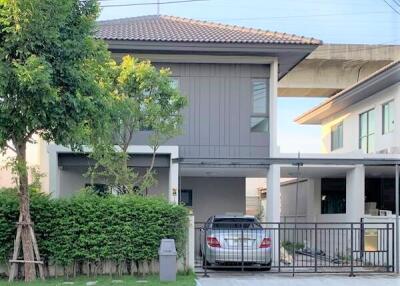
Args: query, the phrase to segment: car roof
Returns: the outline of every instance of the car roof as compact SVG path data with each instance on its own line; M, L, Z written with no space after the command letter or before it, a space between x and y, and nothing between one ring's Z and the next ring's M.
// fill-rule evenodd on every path
M223 218L241 218L252 219L256 219L255 216L249 215L239 215L229 214L226 214L222 215L216 215L215 214L214 219L216 218L218 219Z

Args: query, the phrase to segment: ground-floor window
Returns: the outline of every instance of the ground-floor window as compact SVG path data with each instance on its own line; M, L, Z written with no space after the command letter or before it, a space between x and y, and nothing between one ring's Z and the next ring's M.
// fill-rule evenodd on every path
M321 214L337 214L346 213L346 178L321 178Z
M186 206L191 207L193 206L192 191L193 190L182 189L180 192L179 201Z
M105 184L101 184L97 183L95 184L85 184L85 186L86 188L91 187L93 188L93 191L100 195L104 195L108 193L108 186Z
M379 215L379 210L388 210L393 212L391 213L395 213L395 178L365 178L365 213L372 215Z

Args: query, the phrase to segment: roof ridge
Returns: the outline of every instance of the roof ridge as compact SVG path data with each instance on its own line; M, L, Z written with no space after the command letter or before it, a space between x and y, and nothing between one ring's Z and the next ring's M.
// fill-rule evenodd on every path
M218 23L210 21L194 19L177 16L164 15L160 15L160 18L173 20L175 21L179 21L187 23L193 23L215 27L232 29L237 30L244 32L249 32L259 34L263 34L263 35L267 34L275 36L279 35L280 36L288 36L295 37L300 39L307 40L316 44L322 43L321 41L315 38L311 37L306 37L301 35L286 33L284 32L274 31L258 28L254 28L237 25L227 24Z
M158 15L153 15L149 14L151 15L144 15L138 16L126 17L110 19L102 20L95 21L98 23L105 24L119 22L123 21L125 22L131 20L146 19L156 18L160 16Z

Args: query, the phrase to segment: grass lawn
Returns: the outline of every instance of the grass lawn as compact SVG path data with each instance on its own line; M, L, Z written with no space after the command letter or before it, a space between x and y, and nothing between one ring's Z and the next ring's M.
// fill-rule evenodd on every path
M88 278L83 276L67 282L63 279L48 279L45 281L40 281L40 280L27 284L23 282L16 282L10 283L5 280L0 280L0 286L18 286L27 285L34 286L49 285L60 286L67 285L86 286L87 281L97 281L96 286L114 285L127 286L137 286L141 285L146 286L171 285L182 286L195 286L195 274L189 274L187 275L177 275L177 282L160 282L158 276L150 276L140 277L124 276L115 278L111 278L107 276L99 276L96 278Z

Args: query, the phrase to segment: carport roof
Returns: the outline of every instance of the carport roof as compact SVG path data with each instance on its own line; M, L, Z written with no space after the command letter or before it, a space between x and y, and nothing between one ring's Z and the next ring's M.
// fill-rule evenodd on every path
M400 155L394 154L359 154L358 156L353 154L332 154L314 154L306 154L304 157L290 156L285 155L281 157L265 158L176 158L171 160L174 162L179 162L182 166L198 168L250 168L264 168L274 164L294 166L299 164L302 165L351 166L361 164L359 165L372 166L395 166L396 164L400 165Z

